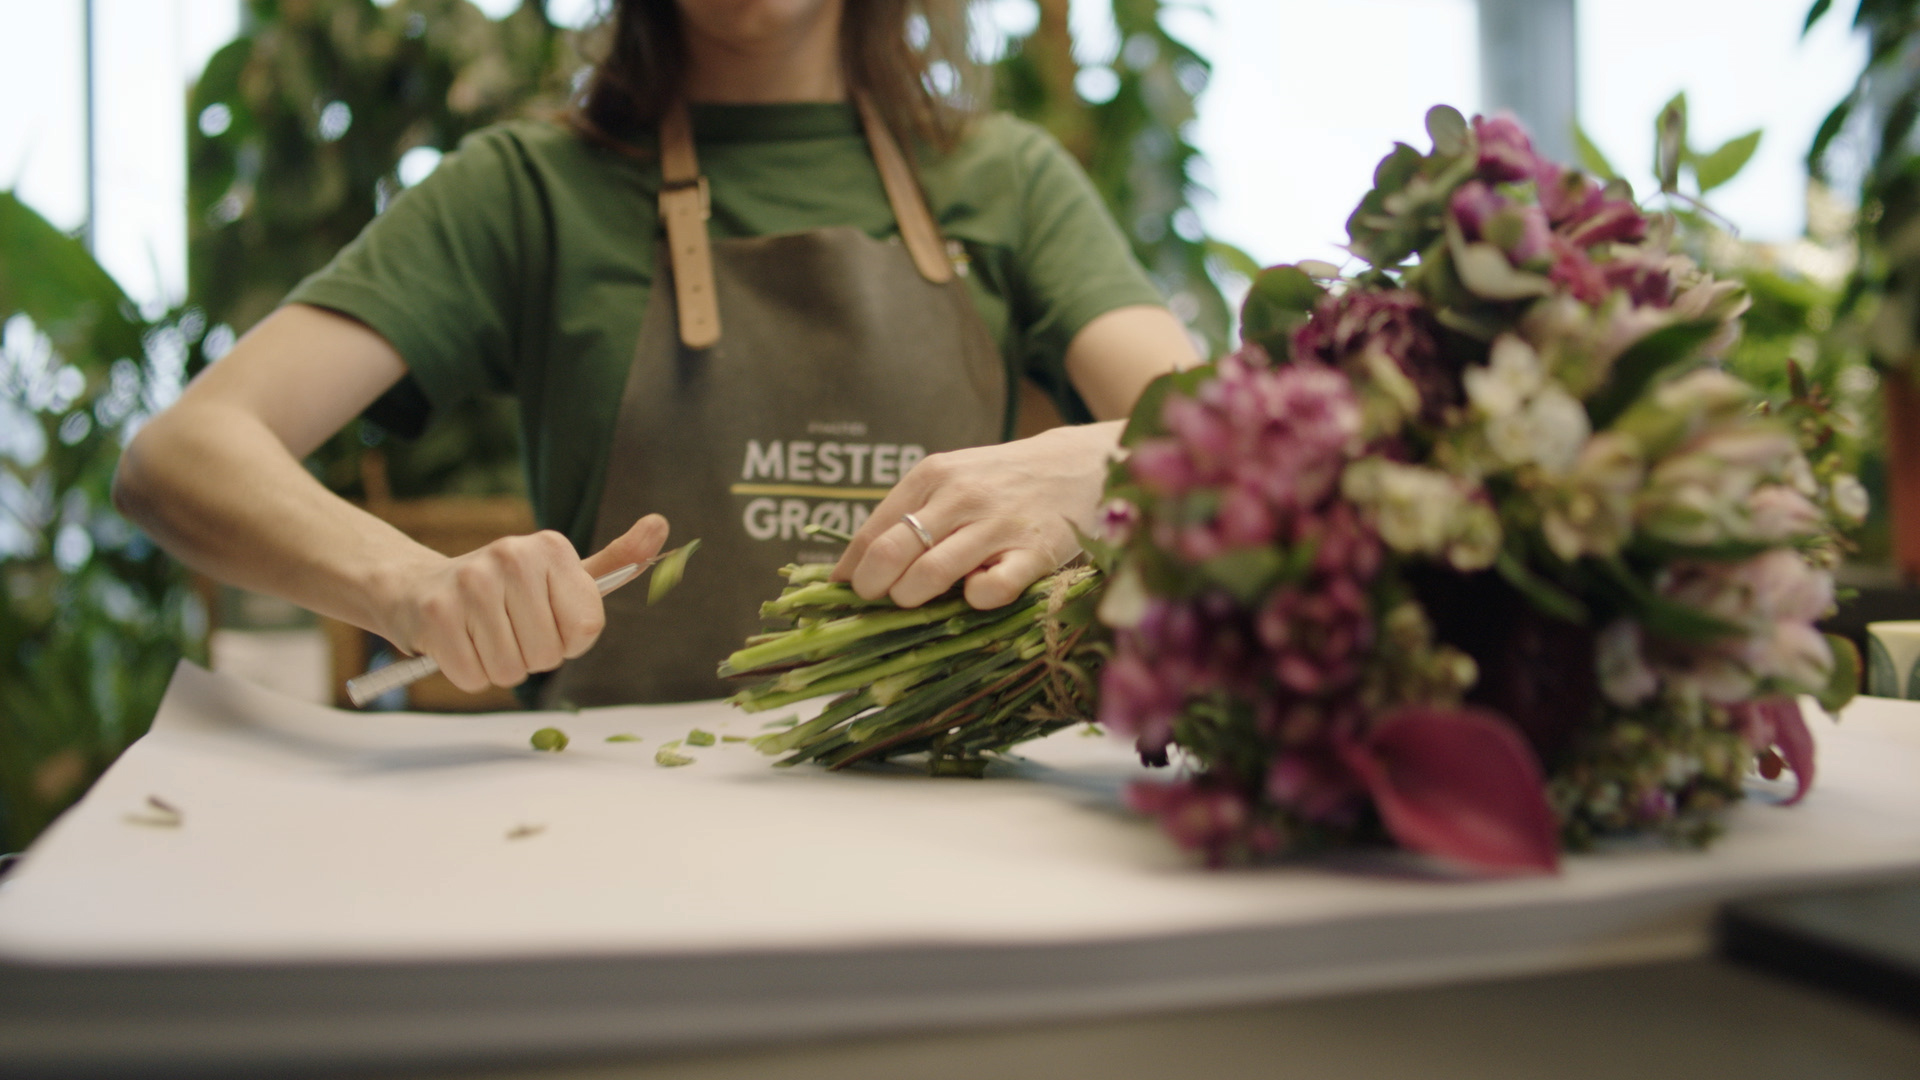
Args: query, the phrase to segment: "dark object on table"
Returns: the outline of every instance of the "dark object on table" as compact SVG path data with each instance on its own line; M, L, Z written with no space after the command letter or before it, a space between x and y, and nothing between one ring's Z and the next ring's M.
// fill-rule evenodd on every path
M1893 1010L1911 1021L1920 1021L1920 878L1733 903L1722 910L1718 930L1720 952L1726 958Z

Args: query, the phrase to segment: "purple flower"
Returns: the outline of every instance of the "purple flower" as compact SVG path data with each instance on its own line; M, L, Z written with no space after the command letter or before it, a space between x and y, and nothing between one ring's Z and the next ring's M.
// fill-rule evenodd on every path
M1283 752L1275 757L1266 776L1266 794L1278 804L1290 810L1307 822L1347 827L1357 821L1364 806L1365 791L1355 774L1325 745Z
M1610 197L1603 185L1581 173L1546 163L1537 178L1540 202L1556 232L1578 247L1584 249L1605 241L1637 242L1646 236L1649 223L1629 199Z
M1503 113L1490 118L1476 115L1472 124L1478 147L1478 176L1494 183L1515 182L1533 178L1543 165L1535 153L1526 129L1510 114Z
M1421 399L1421 419L1438 424L1448 408L1465 401L1460 376L1463 361L1446 355L1439 345L1439 327L1422 296L1405 290L1375 291L1357 289L1321 300L1307 323L1294 332L1293 356L1296 361L1313 361L1347 371L1362 367L1366 353L1377 352L1392 360L1413 384Z
M1140 781L1129 786L1125 798L1132 809L1156 817L1167 834L1183 849L1203 853L1209 865L1215 866L1269 855L1281 846L1282 837L1272 826L1254 818L1248 797L1211 777L1204 776L1194 780L1164 784Z
M1450 209L1466 240L1488 242L1499 248L1514 265L1523 267L1544 264L1551 255L1552 229L1546 212L1538 206L1522 204L1497 192L1479 180L1471 180L1456 190L1450 204Z

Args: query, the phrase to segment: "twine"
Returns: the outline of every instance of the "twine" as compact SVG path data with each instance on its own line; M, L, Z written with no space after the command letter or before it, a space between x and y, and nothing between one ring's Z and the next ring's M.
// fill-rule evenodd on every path
M1059 614L1066 604L1071 586L1083 578L1089 571L1082 567L1076 572L1062 571L1056 575L1049 591L1046 609L1041 619L1044 645L1041 660L1047 672L1043 690L1045 705L1033 710L1033 720L1064 720L1070 722L1091 719L1085 715L1082 691L1089 688L1086 673L1069 660L1072 650L1084 631L1067 636Z

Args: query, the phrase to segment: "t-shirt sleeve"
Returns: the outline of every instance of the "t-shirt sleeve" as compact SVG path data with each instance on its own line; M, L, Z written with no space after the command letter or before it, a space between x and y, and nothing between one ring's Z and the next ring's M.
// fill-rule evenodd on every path
M297 285L286 299L336 311L368 325L395 347L433 406L442 410L482 391L512 390L530 285L542 272L541 214L514 138L499 128L471 135L425 179L400 195L327 265Z
M1078 164L1058 142L1037 128L1029 128L1017 152L1022 176L1021 218L1016 235L1017 310L1025 316L1028 351L1022 367L1045 384L1064 379L1064 356L1069 343L1089 322L1108 311L1127 306L1164 304L1163 296L1145 272L1093 184Z

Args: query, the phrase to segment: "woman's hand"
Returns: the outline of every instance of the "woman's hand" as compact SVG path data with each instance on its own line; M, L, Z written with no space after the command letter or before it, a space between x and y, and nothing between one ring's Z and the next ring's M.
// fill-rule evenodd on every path
M503 538L463 556L405 562L382 570L373 588L382 599L382 635L407 652L432 656L450 681L465 692L518 685L531 673L551 670L589 650L605 627L604 607L594 579L630 563L644 563L663 548L669 525L660 515L648 515L610 545L582 560L565 537L553 531Z
M919 606L966 578L965 598L981 610L1009 603L1027 587L1079 552L1074 527L1091 533L1111 458L1116 454L1123 421L1148 383L1161 374L1199 362L1186 330L1164 307L1135 306L1116 309L1093 319L1074 336L1065 356L1067 374L1100 423L1054 429L1021 441L934 455L921 461L887 496L860 529L833 572L869 600L886 594L903 607ZM928 546L904 519L911 512L933 542Z
M903 607L915 607L939 595L964 576L966 600L976 608L994 608L1012 601L1022 590L1078 553L1080 545L1073 529L1091 530L1111 455L1115 454L1121 423L1114 422L1053 429L1022 441L935 454L919 462L879 505L857 533L834 570L834 578L851 582L856 592L870 600L886 594ZM934 541L930 549L903 518L910 512Z

